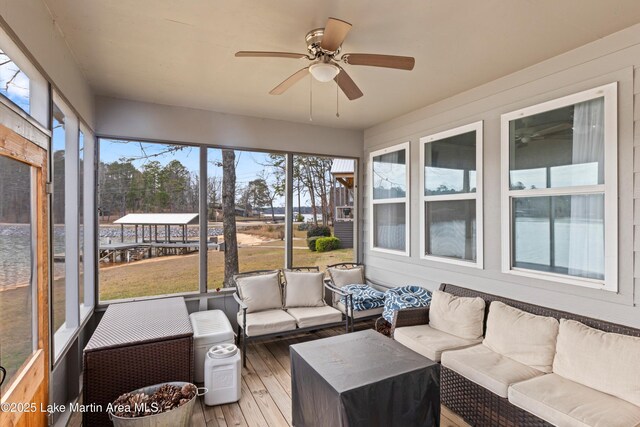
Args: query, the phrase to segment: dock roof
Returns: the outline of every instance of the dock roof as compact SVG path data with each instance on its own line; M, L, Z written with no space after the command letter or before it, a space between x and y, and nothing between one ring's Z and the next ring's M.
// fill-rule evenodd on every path
M128 214L113 222L114 224L131 225L180 225L197 224L199 215L195 213L136 213L134 214Z

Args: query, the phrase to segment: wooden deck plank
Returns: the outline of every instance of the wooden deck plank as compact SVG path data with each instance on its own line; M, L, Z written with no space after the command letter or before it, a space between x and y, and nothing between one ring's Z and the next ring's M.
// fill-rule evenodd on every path
M269 425L265 419L260 409L246 383L243 378L241 382L241 397L238 403L241 409L247 425L254 426L269 427Z
M261 379L253 370L253 366L248 366L248 369L245 369L243 373L243 379L248 389L248 392L252 394L254 398L269 426L284 427L289 426L289 424L271 396Z
M256 351L258 356L262 359L265 364L269 369L273 375L279 382L282 387L289 397L291 397L291 379L290 374L286 372L280 363L276 360L268 349L263 345L257 345L251 349Z
M292 425L292 406L290 397L282 387L280 383L267 366L257 354L253 352L248 352L247 357L248 361L252 365L254 370L266 388L286 420L288 424Z
M238 403L231 403L233 404L223 405L221 407L227 426L248 426L245 420L244 416L240 407Z

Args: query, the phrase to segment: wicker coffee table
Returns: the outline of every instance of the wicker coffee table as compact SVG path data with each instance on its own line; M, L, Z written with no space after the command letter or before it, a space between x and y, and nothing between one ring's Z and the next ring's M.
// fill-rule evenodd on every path
M182 297L114 304L109 306L84 350L83 403L101 405L103 409L120 395L142 387L173 381L193 382L193 333L185 302ZM113 426L106 412L83 412L83 426Z
M293 423L296 427L313 426L430 426L439 425L440 410L439 391L439 365L396 342L372 330L368 330L299 344L291 345L292 403Z

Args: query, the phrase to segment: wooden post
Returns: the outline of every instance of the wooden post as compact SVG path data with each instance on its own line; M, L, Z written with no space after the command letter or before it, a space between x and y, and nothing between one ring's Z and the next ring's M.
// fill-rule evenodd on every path
M135 242L138 243L138 226L136 223L135 228Z
M125 242L124 241L124 224L121 224L121 243Z

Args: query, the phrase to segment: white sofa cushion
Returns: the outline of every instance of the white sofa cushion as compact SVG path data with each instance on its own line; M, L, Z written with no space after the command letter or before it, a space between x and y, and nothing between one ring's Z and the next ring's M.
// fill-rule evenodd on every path
M478 339L482 337L483 333L484 312L485 308L485 301L481 298L458 297L442 291L437 290L432 293L432 299L429 312L429 323L432 328L439 330L464 339Z
M338 310L329 306L322 306L320 307L305 307L291 308L287 309L288 314L292 316L296 321L299 328L303 328L320 325L334 323L342 321L342 313Z
M612 427L635 426L640 425L640 407L631 404L621 399L569 380L555 374L548 374L526 381L514 384L509 388L508 398L511 403L554 425L574 427Z
M276 309L274 310L270 310L257 312L247 313L247 322L246 331L247 335L251 337L270 334L280 332L288 331L296 329L296 320L290 315L282 309ZM243 318L242 313L238 313L237 318L239 326L243 326Z
M592 328L573 320L561 319L553 367L553 372L568 379L625 400L640 407L640 338L612 333L608 333Z
M343 286L355 284L365 284L364 273L364 267L359 266L347 269L345 268L328 268L328 272L334 285L339 288L342 288Z
M321 307L325 305L323 297L324 291L324 272L304 272L284 271L285 285L284 291L285 297L285 308L296 307Z
M280 280L280 271L273 271L275 272L248 276L240 276L235 279L238 289L239 296L247 306L248 313L266 310L282 308L282 300Z
M396 328L394 334L394 339L410 349L436 362L440 361L442 352L446 350L460 349L475 345L480 343L481 339L471 340L464 339L433 328L428 325L417 325L412 326Z
M446 351L442 353L441 360L442 365L456 372L471 381L487 389L500 397L506 398L509 386L515 383L533 378L537 376L544 375L541 371L520 363L493 351L482 344L459 350Z
M353 315L353 319L358 319L370 316L376 315L380 315L383 313L384 307L379 307L371 309L358 311L354 310ZM342 314L347 314L346 306L341 302L336 302L335 306Z
M485 336L483 344L493 350L514 360L547 373L552 372L552 367L555 351L559 323L555 318L534 315L507 305L499 301L495 301L490 304Z

